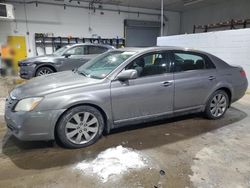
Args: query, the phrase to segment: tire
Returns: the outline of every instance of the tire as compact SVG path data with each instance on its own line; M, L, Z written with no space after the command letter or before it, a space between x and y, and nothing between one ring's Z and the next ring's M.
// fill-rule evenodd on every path
M217 90L219 91L214 92L210 97L206 105L205 111L204 113L206 117L206 118L215 120L218 119L222 118L226 112L229 106L229 99L228 95L225 91L221 90Z
M62 145L67 148L79 148L86 147L93 144L99 139L102 134L104 127L104 120L102 114L95 108L90 106L84 105L83 106L79 106L71 109L66 112L60 119L57 125L56 130L56 136L59 140Z
M43 66L45 67L42 67L38 68L35 75L36 77L39 76L50 74L56 72L49 67Z

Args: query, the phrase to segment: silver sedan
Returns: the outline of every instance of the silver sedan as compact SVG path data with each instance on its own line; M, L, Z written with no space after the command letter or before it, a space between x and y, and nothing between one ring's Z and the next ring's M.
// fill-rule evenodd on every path
M166 47L154 47L152 48L126 48L107 52L93 59L75 71L69 71L43 76L33 79L22 85L17 86L10 94L6 102L5 117L8 127L16 137L22 140L52 140L56 138L66 147L73 148L84 147L95 143L104 131L108 132L112 129L122 126L192 113L203 112L208 119L219 119L224 115L231 104L239 99L245 94L248 84L244 70L240 67L235 67L208 53L180 48Z

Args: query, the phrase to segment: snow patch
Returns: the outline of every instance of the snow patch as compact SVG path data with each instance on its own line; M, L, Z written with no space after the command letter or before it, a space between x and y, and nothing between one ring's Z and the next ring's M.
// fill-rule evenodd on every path
M130 170L132 170L144 168L148 165L148 161L146 157L139 153L131 149L125 148L122 146L118 146L114 148L110 148L100 153L95 159L91 161L87 161L85 160L79 163L75 166L75 169L79 170L87 174L96 175L104 182L107 182L111 176L124 174Z

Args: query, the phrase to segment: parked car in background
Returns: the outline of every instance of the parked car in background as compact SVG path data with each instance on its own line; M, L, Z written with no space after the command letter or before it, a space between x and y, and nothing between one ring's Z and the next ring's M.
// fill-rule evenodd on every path
M75 71L69 71L48 75L31 80L24 84L17 86L10 94L6 101L5 118L7 126L16 137L22 140L51 140L58 138L66 147L73 148L85 147L96 142L103 132L122 126L192 113L203 112L208 119L218 119L222 117L233 102L237 101L245 94L248 84L245 72L241 67L235 67L208 53L180 48L166 47L153 47L144 49L126 48L107 52L89 61Z
M71 70L79 67L94 57L109 50L111 50L115 48L113 46L97 44L90 44L84 43L82 44L78 44L68 45L61 48L54 52L53 54L49 55L39 56L26 59L20 62L19 61L20 73L20 77L25 79L29 79L33 77L49 74L56 72L68 70Z

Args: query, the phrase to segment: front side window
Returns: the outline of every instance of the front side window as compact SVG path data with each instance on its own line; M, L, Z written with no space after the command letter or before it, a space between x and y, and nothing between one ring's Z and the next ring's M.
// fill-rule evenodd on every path
M65 46L63 47L62 47L57 50L53 53L53 55L60 56L64 54L70 47L71 46Z
M104 78L130 57L136 53L137 52L127 51L111 51L106 53L105 53L94 58L83 65L78 69L78 73L79 73L88 77L99 79L100 79Z
M137 70L138 76L138 77L142 77L156 75L162 74L170 72L170 65L168 57L166 53L162 52L158 52L154 53L151 53L140 57L135 60L124 69L133 69Z
M175 72L180 72L194 70L201 70L206 69L215 68L206 56L194 53L188 52L174 52L173 54L174 64L174 68Z
M66 51L66 54L71 55L84 55L84 46L76 46L78 47L74 47Z

